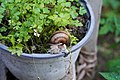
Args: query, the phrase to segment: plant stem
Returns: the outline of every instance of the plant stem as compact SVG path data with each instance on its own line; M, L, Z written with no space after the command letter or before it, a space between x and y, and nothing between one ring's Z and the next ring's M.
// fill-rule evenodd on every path
M29 53L31 53L31 52L26 43L24 42L26 48Z
M5 24L1 23L0 22L1 25L6 26Z

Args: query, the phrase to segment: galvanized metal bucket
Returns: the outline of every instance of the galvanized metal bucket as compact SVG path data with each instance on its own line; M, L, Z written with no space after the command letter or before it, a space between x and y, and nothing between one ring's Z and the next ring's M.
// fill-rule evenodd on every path
M71 67L73 67L73 70L75 70L75 63L79 54L81 48L87 43L93 32L93 30L95 26L95 21L93 11L91 7L87 1L88 0L82 0L84 1L80 1L86 8L88 12L89 18L90 18L88 26L89 29L84 38L79 42L71 48L69 54L64 53L54 54L33 54L28 54L24 53L20 56L12 55L11 54L7 49L7 46L0 44L0 53L2 60L5 64L8 69L12 72L14 76L21 80L61 80L68 72ZM74 75L72 80L75 80L75 75ZM73 71L74 73L72 74L75 74L75 71Z

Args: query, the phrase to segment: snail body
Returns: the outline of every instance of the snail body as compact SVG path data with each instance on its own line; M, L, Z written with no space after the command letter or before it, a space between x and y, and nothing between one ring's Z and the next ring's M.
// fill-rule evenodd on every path
M64 31L57 31L54 33L53 34L50 41L52 44L56 44L61 43L68 45L70 41L70 37L68 33Z

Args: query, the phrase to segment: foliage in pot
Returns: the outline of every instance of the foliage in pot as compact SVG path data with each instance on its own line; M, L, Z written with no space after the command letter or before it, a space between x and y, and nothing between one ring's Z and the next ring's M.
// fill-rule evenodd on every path
M27 53L43 53L47 52L50 46L49 45L51 37L52 34L57 31L64 31L69 34L70 38L70 45L68 46L76 44L78 40L77 36L75 36L73 31L74 29L76 33L76 29L83 27L85 22L82 17L86 12L86 11L82 5L80 3L79 5L79 0L0 0L0 42L10 47L8 48L12 53L13 54L22 55L20 54L24 52L23 51Z

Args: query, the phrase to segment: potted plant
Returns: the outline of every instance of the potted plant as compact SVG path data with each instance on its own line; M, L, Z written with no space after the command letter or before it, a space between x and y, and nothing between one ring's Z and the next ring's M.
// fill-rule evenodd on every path
M70 67L70 66L74 67L75 62L78 56L80 50L83 45L87 42L93 31L94 27L94 16L91 8L87 2L87 1L80 2L79 0L26 0L10 0L6 1L2 0L0 2L0 43L1 41L0 48L0 54L3 61L6 65L7 67L18 79L23 80L37 80L35 79L44 80L57 80L61 79L67 74Z

